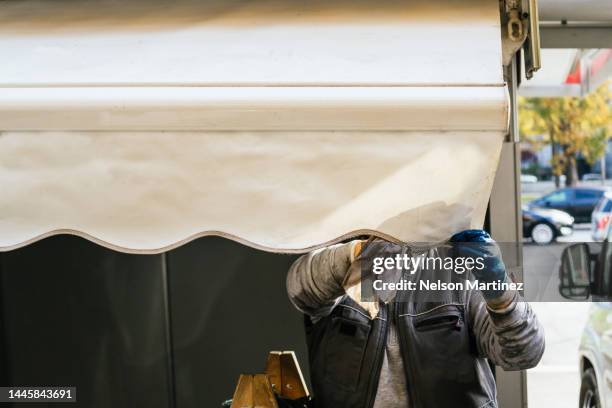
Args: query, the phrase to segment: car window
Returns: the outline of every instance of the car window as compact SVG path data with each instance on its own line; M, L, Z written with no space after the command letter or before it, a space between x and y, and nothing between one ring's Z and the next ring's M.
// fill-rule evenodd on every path
M568 201L568 195L566 190L562 190L551 193L543 198L544 200L545 201L553 203L559 203Z
M608 197L604 196L597 202L597 203L595 207L594 212L610 212L612 209L612 202Z
M589 199L591 200L600 198L603 194L603 192L599 190L590 190L580 189L575 191L575 195L576 199Z

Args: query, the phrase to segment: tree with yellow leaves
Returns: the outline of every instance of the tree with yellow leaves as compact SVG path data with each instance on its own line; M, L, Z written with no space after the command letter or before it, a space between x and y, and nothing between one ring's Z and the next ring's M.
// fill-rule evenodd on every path
M552 146L552 167L557 187L559 186L559 176L565 173L567 185L575 185L578 180L576 161L576 155L580 152L589 164L593 164L605 154L607 144L612 132L612 110L610 106L612 95L609 83L606 82L595 91L583 97L535 98L519 98L519 128L522 139L530 143L537 149L548 143Z

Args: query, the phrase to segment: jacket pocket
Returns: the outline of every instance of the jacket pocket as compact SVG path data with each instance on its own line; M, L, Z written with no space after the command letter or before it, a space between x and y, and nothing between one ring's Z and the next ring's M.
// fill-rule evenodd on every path
M464 307L452 304L442 306L414 315L406 315L407 318L412 320L412 325L414 329L414 344L427 357L421 362L429 369L437 370L444 377L454 377L457 381L468 372L472 375L473 366L470 362L473 358L470 352L470 338L468 328L465 321Z
M462 310L453 307L433 313L427 313L423 315L415 317L414 325L416 332L439 331L449 330L454 331L461 331L464 324L464 318Z
M325 345L324 356L324 375L327 381L343 389L353 391L357 388L359 381L364 356L371 328L370 325L360 322L342 317L333 317L331 323L330 332L331 332Z

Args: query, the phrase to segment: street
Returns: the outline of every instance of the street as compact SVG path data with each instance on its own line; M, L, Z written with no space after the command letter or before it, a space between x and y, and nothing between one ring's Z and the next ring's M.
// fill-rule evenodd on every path
M556 189L555 185L553 181L539 181L535 183L521 183L521 193L522 197L528 201L542 196L543 195L553 191ZM579 185L587 186L591 186L598 187L602 186L602 181L580 181ZM612 179L610 180L606 180L603 184L607 186L612 186ZM562 188L563 184L559 187Z

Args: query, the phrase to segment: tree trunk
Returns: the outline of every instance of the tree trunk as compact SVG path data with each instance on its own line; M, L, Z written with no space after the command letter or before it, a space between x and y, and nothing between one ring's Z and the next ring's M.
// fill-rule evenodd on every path
M551 166L554 161L554 159L558 153L558 147L553 138L551 136L551 158L552 156L551 162ZM558 189L560 186L560 178L558 174L557 175L554 169L554 165L553 168L553 175L555 186Z
M606 156L604 151L604 155L600 158L600 169L602 181L601 179L601 182L603 186L605 184L606 176Z
M567 155L566 180L566 186L575 186L578 182L578 175L577 170L576 159L575 155Z

